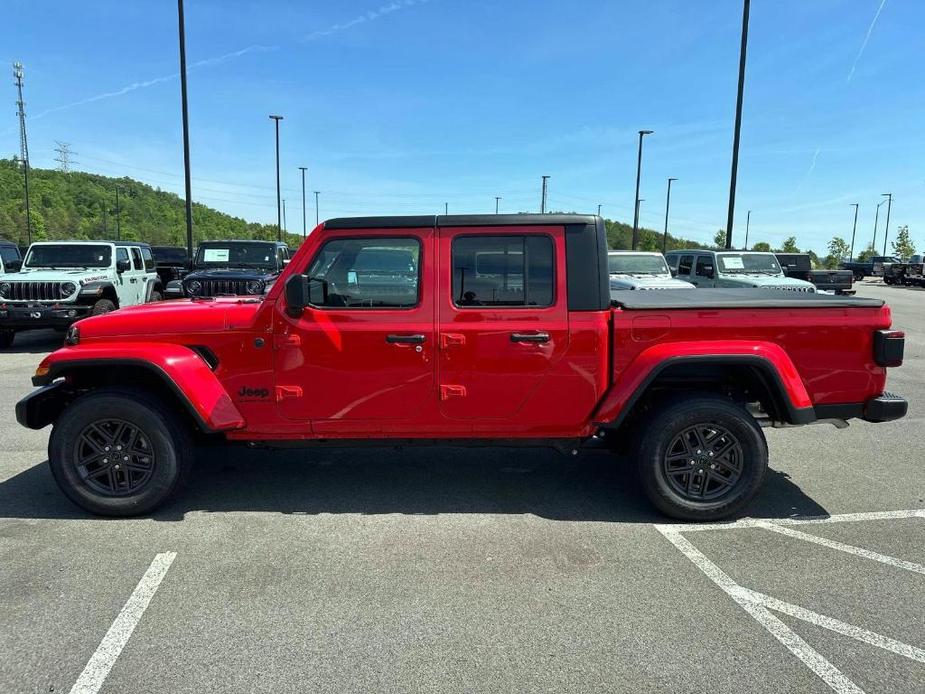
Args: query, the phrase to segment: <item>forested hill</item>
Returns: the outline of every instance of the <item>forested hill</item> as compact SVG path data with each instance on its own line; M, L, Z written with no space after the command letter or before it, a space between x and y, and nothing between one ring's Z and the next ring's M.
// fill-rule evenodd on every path
M64 239L100 239L116 237L116 189L119 189L119 228L123 239L144 241L154 245L185 245L185 206L181 197L127 177L116 178L76 171L65 173L56 170L32 168L30 172L30 207L32 222L33 240ZM27 236L25 219L22 169L12 159L0 159L0 237L25 245ZM204 205L193 203L194 242L208 239L251 238L273 239L276 235L276 225L257 224L223 213ZM608 241L611 248L630 248L633 227L626 223L607 220ZM661 250L662 237L658 231L640 229L640 250ZM667 248L702 247L699 243L669 236ZM286 240L293 249L301 243L301 235L288 234Z
M127 177L114 178L78 171L66 173L55 170L31 168L29 180L33 240L58 239L99 239L116 237L116 187L119 189L119 228L123 239L145 241L154 245L185 245L185 204L181 197ZM0 237L26 245L26 231L22 171L17 163L9 159L0 159ZM275 239L276 225L257 224L223 213L204 205L193 203L194 241L231 238L256 238ZM297 247L301 240L301 235L287 234L290 247Z

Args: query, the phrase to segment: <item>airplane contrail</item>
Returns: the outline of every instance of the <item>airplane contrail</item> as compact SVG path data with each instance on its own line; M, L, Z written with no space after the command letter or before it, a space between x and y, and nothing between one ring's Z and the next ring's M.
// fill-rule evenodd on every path
M880 4L875 15L868 28L865 37L852 65L847 79L847 83L850 84L856 69L857 65L865 50L871 36L873 30L886 3L886 0L881 0Z
M363 23L367 23L397 11L428 2L430 0L397 0L369 11L346 22L334 24L327 28L313 32L302 39L303 43L338 33ZM117 89L105 92L69 103L47 109L31 116L30 120L39 119L51 114L122 95L179 78L179 71L170 74L134 82ZM213 66L252 53L280 50L281 46L252 45L231 52L197 61L187 66L187 71L203 67Z

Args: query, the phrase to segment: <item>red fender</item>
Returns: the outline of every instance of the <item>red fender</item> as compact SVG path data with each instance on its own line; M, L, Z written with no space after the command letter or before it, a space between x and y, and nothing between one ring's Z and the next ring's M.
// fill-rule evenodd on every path
M668 342L655 345L644 350L620 373L616 375L614 384L595 412L594 421L600 423L618 423L649 384L665 367L680 363L741 363L757 366L775 382L785 397L789 417L796 423L806 423L816 420L811 399L797 370L787 353L778 345L768 342L721 340L723 341Z
M244 428L245 420L208 364L194 351L184 346L167 343L123 342L79 345L61 348L43 359L33 379L34 385L45 385L79 367L131 366L147 369L160 377L188 407L191 413L206 431L223 431Z

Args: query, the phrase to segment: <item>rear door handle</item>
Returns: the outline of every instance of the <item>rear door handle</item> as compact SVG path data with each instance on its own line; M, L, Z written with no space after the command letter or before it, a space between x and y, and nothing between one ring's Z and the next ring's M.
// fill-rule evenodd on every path
M549 342L550 338L549 334L544 332L540 332L536 333L511 333L510 338L512 342L541 343L545 343Z
M425 335L421 334L409 335L399 335L391 334L386 336L386 342L390 344L421 344L425 342Z

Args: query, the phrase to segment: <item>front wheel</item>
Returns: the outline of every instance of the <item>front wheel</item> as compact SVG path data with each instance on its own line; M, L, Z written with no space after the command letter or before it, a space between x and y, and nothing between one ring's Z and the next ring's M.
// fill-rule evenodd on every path
M709 395L695 395L661 408L650 419L639 443L638 462L641 482L650 501L661 511L671 517L684 520L707 521L718 520L731 516L746 506L758 492L764 480L768 463L767 445L763 434L752 416L741 406L725 398Z
M190 466L192 445L190 434L162 402L140 390L125 388L105 388L82 396L69 405L55 423L49 441L49 463L54 479L65 495L78 506L92 513L109 516L133 516L151 511L168 499L182 483Z
M93 306L89 315L95 316L104 314L112 311L116 309L116 307L113 301L106 299L99 299Z
M12 346L15 338L15 331L8 329L2 329L0 332L0 349L6 349Z

